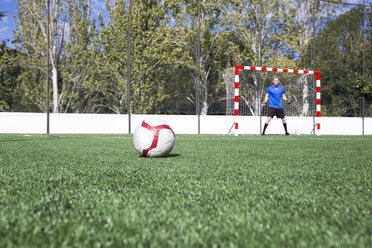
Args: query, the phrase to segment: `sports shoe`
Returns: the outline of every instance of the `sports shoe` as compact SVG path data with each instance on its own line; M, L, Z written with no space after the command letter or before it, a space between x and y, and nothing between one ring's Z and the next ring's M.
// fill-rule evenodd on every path
M286 135L290 135L287 131L285 134Z

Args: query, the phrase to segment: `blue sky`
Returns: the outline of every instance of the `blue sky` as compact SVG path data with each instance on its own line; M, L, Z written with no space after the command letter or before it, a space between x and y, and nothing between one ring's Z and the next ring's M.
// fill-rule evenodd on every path
M16 0L0 0L0 11L5 11L5 17L2 18L2 22L0 22L0 42L4 40L13 38L13 34L12 31L15 27L15 22L14 24L13 16L16 12Z
M16 8L17 0L0 0L0 11L6 11L5 16L0 23L0 42L1 42L8 39L13 39L13 30L15 29L15 25L13 16L16 15ZM98 11L99 12L105 12L105 0L91 0L92 11L94 16L97 16ZM363 3L363 0L343 0L343 2L352 3L356 3L360 4ZM372 0L365 0L366 4L371 4Z
M9 40L8 39L12 40L13 38L13 31L15 28L14 15L16 15L16 12L17 0L0 0L0 11L5 12L5 17L3 17L1 22L0 23L0 43L5 40ZM91 0L92 11L94 16L98 16L97 15L98 12L106 14L105 13L105 0ZM13 47L12 45L8 43L9 46Z

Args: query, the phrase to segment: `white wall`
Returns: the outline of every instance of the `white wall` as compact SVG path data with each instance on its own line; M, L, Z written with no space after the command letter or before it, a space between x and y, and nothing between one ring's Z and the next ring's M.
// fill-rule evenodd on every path
M50 133L123 133L128 133L128 115L102 114L50 114ZM260 134L260 117L230 116L200 116L200 132L203 134L227 134L235 121L239 122L239 133L244 134ZM0 133L46 133L46 114L40 113L8 113L0 112ZM160 117L169 122L176 134L198 134L198 117L194 115L131 115L131 131L133 132L138 124L144 119L154 117ZM332 117L320 117L321 129L321 134L348 135L362 135L362 118ZM288 131L293 134L310 134L313 128L313 117L286 117L288 125ZM284 132L281 120L274 118L267 129L267 134L282 134ZM365 134L372 135L372 118L365 118L364 129ZM262 117L261 121L262 127L267 117Z

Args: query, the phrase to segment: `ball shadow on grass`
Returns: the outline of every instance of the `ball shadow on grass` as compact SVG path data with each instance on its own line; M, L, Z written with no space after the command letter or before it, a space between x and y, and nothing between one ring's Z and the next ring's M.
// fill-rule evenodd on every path
M139 155L139 157L144 158L161 159L172 158L181 156L181 154L169 154L165 156L153 157L146 157L142 155Z

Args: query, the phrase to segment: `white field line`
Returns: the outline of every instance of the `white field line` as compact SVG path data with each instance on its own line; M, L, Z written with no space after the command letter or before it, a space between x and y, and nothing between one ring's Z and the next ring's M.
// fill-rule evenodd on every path
M252 137L253 135L250 137L246 137L238 136L240 137L232 136L228 136L222 137L224 136L212 137L177 137L176 133L176 140L235 140L233 139L240 140L277 140L281 138L286 138L282 139L287 141L294 140L298 140L297 135L286 136L284 135L275 135L275 138L270 136L270 134L263 137L259 135L255 135L258 137ZM133 139L133 137L108 136L70 136L50 135L52 136L44 135L23 135L29 137L42 137L49 138L47 137L54 138L56 137L61 138L85 138L106 139ZM339 137L331 138L326 137L309 137L310 140L325 141L336 141L341 140L339 141L358 140L368 140L368 137L353 137L337 138Z
M25 135L23 136L30 137L34 137L55 138L105 138L122 139L132 139L132 137L128 137L110 136L89 136L91 135L83 136L73 136L75 135L67 136L56 135L50 134L52 135Z

